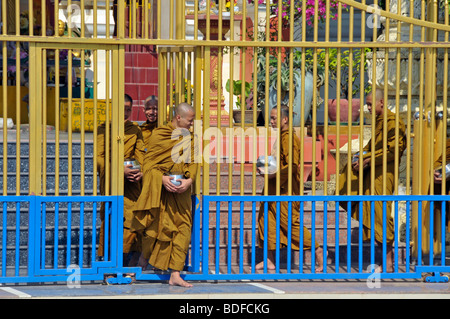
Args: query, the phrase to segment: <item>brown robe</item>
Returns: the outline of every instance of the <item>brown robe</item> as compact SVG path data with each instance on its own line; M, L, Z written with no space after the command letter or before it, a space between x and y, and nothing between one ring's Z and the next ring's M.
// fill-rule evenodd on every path
M445 163L443 163L443 154L435 161L433 166L435 170L439 168L444 167L442 171L443 173L443 178L445 178L445 165L450 164L450 139L447 139L446 146ZM441 202L434 202L435 210L434 216L436 220L441 217ZM447 229L450 230L450 218L449 214L450 210L450 203L446 202L446 217ZM434 195L442 195L442 183L434 183ZM446 181L446 187L445 194L450 195L450 181L448 178ZM435 223L435 229L439 224Z
M139 250L136 234L130 231L131 222L134 217L133 212L136 202L139 197L141 190L141 182L131 182L126 179L124 181L124 221L123 252L127 253L133 250ZM145 150L142 133L137 125L127 120L124 125L124 132L125 136L124 145L124 159L134 158L139 162L142 168L144 158ZM105 156L106 147L105 138L106 125L103 123L98 127L97 146L97 166L100 178L100 193L105 196L105 177L106 173L105 169L106 159L111 157L111 144L109 144L109 157ZM101 214L100 215L102 223L100 231L98 254L100 256L104 256L104 208L102 204Z
M146 150L146 151L149 150L149 140L151 136L154 129L155 129L157 125L156 121L155 123L150 123L147 121L140 125L140 128L142 132L144 142Z
M362 150L368 152L362 158L371 158L373 152L375 157L375 180L372 180L370 167L363 169L363 195L383 195L383 143L384 115L376 116L375 134ZM398 164L406 147L406 130L404 124L400 119L398 123L398 137L395 136L396 117L394 113L386 108L387 126L386 125L387 132L386 155L387 160L386 171L386 195L390 195L394 193L395 164L395 147L396 139L398 139ZM349 169L346 164L339 178L340 188L339 195L358 195L359 189L359 169L355 171L350 166L351 178L351 193L347 194L347 170ZM375 240L379 243L383 243L383 203L379 201L374 202L375 230ZM364 202L362 215L363 219L363 240L366 241L370 239L371 233L371 202ZM391 213L392 202L386 202L386 240L387 244L392 245L394 238L394 222ZM359 203L352 203L352 218L359 220ZM341 207L347 210L347 202L340 202ZM375 142L375 148L372 152L372 138ZM371 194L371 189L372 183L374 186L374 194Z
M280 141L280 195L289 195L288 190L288 183L289 155L292 154L292 195L300 195L300 171L299 167L300 161L300 141L293 130L293 150L289 152L289 130L281 131ZM295 250L299 250L300 244L300 206L299 202L292 202L291 231L291 248ZM268 250L276 250L276 235L277 230L276 225L276 214L277 202L269 202L267 215L268 219L268 243ZM281 247L287 247L288 241L288 202L280 202L280 241L279 243ZM261 202L258 219L259 247L264 248L264 211L265 205ZM303 228L303 250L311 249L311 234L305 226ZM276 182L274 180L269 182L268 195L276 195ZM315 247L319 247L317 241ZM262 193L264 196L264 189Z
M168 192L162 184L163 175L171 173L179 173L194 180L197 170L197 164L193 162L196 151L193 133L185 136L176 135L179 131L170 123L154 130L149 140L151 147L147 152L144 163L143 189L135 211L135 218L132 228L142 234L142 251L143 255L153 267L164 270L171 269L179 271L183 270L191 238L192 214L191 190L190 189L181 194ZM181 154L186 158L179 162L171 156ZM185 144L181 145L179 140L183 140Z

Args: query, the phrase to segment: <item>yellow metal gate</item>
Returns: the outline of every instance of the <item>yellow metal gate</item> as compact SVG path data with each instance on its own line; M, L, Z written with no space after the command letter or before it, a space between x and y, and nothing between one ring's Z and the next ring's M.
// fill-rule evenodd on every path
M186 101L196 108L195 132L201 142L201 168L193 192L204 199L209 216L203 215L203 259L218 273L252 275L257 262L266 259L272 250L258 245L259 239L268 238L259 231L256 210L261 208L261 219L278 197L301 204L300 217L283 212L301 223L328 256L309 250L286 251L283 237L275 239L276 270L292 261L296 266L295 274L313 273L318 258L332 266L331 272L362 275L362 269L380 257L383 277L417 276L421 270L437 269L446 273L446 252L448 184L445 178L437 182L435 178L448 165L448 87L449 9L447 1L354 1L350 0L282 1L213 0L43 1L7 0L1 4L2 80L1 109L3 121L3 144L2 181L3 195L86 196L99 194L97 162L97 125L110 119L112 124L106 135L109 140L105 195L123 196L123 97L126 92L134 96L133 121L143 122L142 103L148 94L158 96L158 125L169 123L176 104ZM258 157L274 155L278 168L285 162L285 171L278 170L272 177L258 174ZM393 240L374 240L375 225L369 225L380 219L391 229ZM287 105L288 119L285 149L297 149L296 156L285 156L282 144L283 104ZM380 117L365 105L372 91L374 109L377 101L383 100L384 111ZM394 248L394 274L389 274L386 263L390 247ZM372 240L370 244L362 243L363 229ZM366 217L356 216L368 206ZM222 197L228 204L226 210L220 203ZM365 228L356 221L366 218ZM380 237L387 236L385 228Z

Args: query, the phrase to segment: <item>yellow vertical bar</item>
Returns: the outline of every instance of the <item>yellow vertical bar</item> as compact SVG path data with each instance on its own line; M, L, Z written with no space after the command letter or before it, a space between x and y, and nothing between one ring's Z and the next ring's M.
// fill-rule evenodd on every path
M448 95L447 97L448 91L448 48L444 48L444 66L443 71L444 69L443 82L443 118L442 122L443 127L442 132L442 154L446 154L447 127L447 119L448 115L446 110L448 109ZM445 195L446 185L446 179L442 179L442 195ZM448 164L446 161L446 156L442 155L442 167L444 167ZM449 16L445 14L445 19L444 21L445 25L449 26ZM444 8L444 12L449 12L449 7L448 2L445 2ZM444 37L444 41L448 43L449 37L448 32L445 32Z
M131 20L129 25L132 30L132 38L135 39L136 39L137 35L137 14L136 16L137 7L136 0L132 0L131 3L131 9L130 7L131 13Z
M5 35L7 34L7 3L6 1L2 1L1 5L2 21L3 21L2 26L2 34ZM5 54L3 54L3 56L8 56ZM17 27L17 23L16 21L16 25ZM17 13L17 8L16 11Z
M124 97L125 93L124 88L124 72L125 50L125 45L120 45L112 49L112 79L113 83L112 83L114 90L112 90L113 94L112 99L112 126L111 130L112 142L112 154L116 154L111 159L111 166L112 172L117 172L117 174L111 174L112 190L112 195L123 195L124 175L123 170L124 148Z
M300 109L301 120L300 125L301 129L300 130L300 149L302 150L304 149L305 131L305 118L304 120L305 108L304 103L300 103L301 106ZM300 154L300 195L304 195L304 170L305 172L304 165L304 154L302 151ZM302 48L301 69L301 79L302 83L305 83L306 61L306 48ZM306 42L306 15L302 15L302 42ZM305 88L302 84L300 99L303 102L305 98ZM302 1L302 12L306 12L306 1Z
M20 141L20 129L17 129L16 130L16 194L20 196L20 183L21 175L19 167L21 167L20 162L21 153L20 148L21 150ZM16 72L16 114L16 128L20 128L21 122L21 89L20 85L21 81L21 72ZM16 42L16 70L21 70L20 49L20 42ZM4 113L6 118L6 111L5 113Z
M111 125L105 125L105 195L110 195L110 177L111 173L110 169L111 165L110 150L111 142L110 131ZM110 122L110 118L112 111L109 107L111 101L110 98L111 89L110 84L110 49L106 49L105 52L106 70L105 74L106 92L106 99L105 97L106 105L106 110L105 115L106 119L106 123L112 123L113 118Z
M376 91L377 87L376 66L376 60L377 62L376 54L376 50L374 47L373 51L372 62L372 99L375 100ZM375 179L375 158L374 154L375 146L375 140L373 137L371 140L371 153L370 168L370 172L371 180L374 181ZM376 122L375 120L376 116L375 111L372 107L371 122L371 136L375 136L375 130ZM373 27L373 34L372 32L373 41L375 42L377 38L377 29ZM373 195L375 191L374 183L371 183L370 194ZM378 0L374 0L374 6L377 7L378 5ZM374 19L379 19L379 15L374 15ZM377 21L375 21L375 25L377 25Z
M158 59L158 67L159 71L158 84L159 82L158 89L158 114L160 114L158 117L158 125L159 127L166 124L167 118L167 87L167 54L159 50Z
M267 19L270 15L270 4L266 0L266 19L265 30L266 36L265 39L269 45L266 50L265 59L265 71L266 69L265 78L265 116L264 114L265 122L265 126L266 138L264 154L269 154L270 150L269 149L269 139L273 136L269 132L270 113L269 106L269 72L266 71L269 70L270 46L270 37L267 35L270 34L270 23L269 19ZM268 187L269 183L267 173L264 176L264 195L268 195ZM272 129L271 133L274 131Z
M3 196L8 195L8 160L7 162L8 154L8 131L5 129L3 129ZM5 124L8 118L7 112L8 96L8 77L4 76L2 78L2 83L3 101L2 99L3 107L3 127L5 127ZM7 34L7 28L6 1L2 1L2 22L3 20L2 29L2 34L5 35ZM8 56L8 51L6 45L7 41L2 41L2 56L4 57ZM7 59L2 59L2 74L6 74L8 67L7 63Z
M175 0L170 0L169 13L170 11L169 18L169 39L174 39L174 28L173 24L174 16L174 1L177 1Z
M230 47L229 56L230 54L230 77L229 104L229 133L230 131L229 138L229 156L228 161L229 159L228 174L228 195L232 195L232 183L233 175L234 153L234 135L235 133L233 129L233 95L234 65L234 61L233 57L234 47Z
M42 36L46 36L46 0L41 0L41 34Z
M210 71L211 47L207 46L204 49L203 70L204 68L203 77L203 83L205 83L203 94L203 101L204 105L203 110L203 130L209 129L210 125L209 107L210 103ZM203 161L203 195L209 195L209 184L210 166L209 161ZM210 141L206 140L204 142L207 147Z
M413 54L412 48L409 48L408 57L408 76L407 99L407 135L406 152L407 150L406 159L406 181L411 181L412 181L414 186L414 177L411 176L411 136L411 120L412 104L411 106L412 98L412 70ZM412 42L414 33L414 25L410 24L409 27L409 41ZM410 17L413 18L414 8L414 2L411 0L409 10L410 8ZM406 194L409 195L411 194L411 187L409 182L406 185ZM414 164L416 167L417 163ZM414 212L414 205L413 210Z
M93 184L93 195L96 196L98 191L97 167L97 151L98 147L97 143L98 127L98 89L96 84L98 83L98 50L94 48L93 53L93 61L94 65L93 84L94 82L93 89L93 121L94 125L93 132L93 177L94 175ZM104 108L109 109L109 105L106 104ZM118 28L118 34L121 32ZM107 124L108 119L107 117L106 122ZM105 159L106 161L106 154Z
M316 150L317 128L317 90L315 89L313 90L312 111L312 171L312 195L316 195L316 165L317 161L316 156ZM315 1L314 10L314 42L318 42L318 1ZM313 48L313 83L316 84L317 82L317 48Z
M35 43L30 42L29 45L29 68L30 80L29 92L30 96L35 98L30 98L29 103L30 108L29 113L30 128L29 141L29 194L40 195L41 193L41 185L40 181L41 173L41 139L40 120L42 115L40 105L41 107L41 91L38 84L40 81L33 80L38 78L40 61L42 60L42 53Z
M202 79L202 70L203 66L202 53L202 48L198 45L194 50L194 61L195 66L194 81L194 88L198 88L201 87ZM195 117L197 121L202 119L201 109L201 105L202 91L198 89L194 90L194 97ZM200 187L200 182L195 182L195 193L199 195L201 190ZM200 181L200 168L197 171L196 181ZM204 157L202 157L202 164L204 164ZM199 143L202 145L202 141L200 139ZM197 162L200 163L200 161Z
M363 154L364 128L364 107L360 107L364 105L365 91L365 81L364 77L365 69L365 48L361 48L360 55L360 103L359 140L359 154ZM358 194L362 196L364 192L363 187L363 158L361 155L359 158L359 190ZM361 41L365 41L365 23L366 19L365 15L365 11L361 11ZM365 0L363 0L362 3L365 4Z
M28 18L29 26L29 35L32 36L33 36L34 24L34 16L33 5L33 1L28 1L28 5L29 19ZM68 7L70 2L71 1L68 1ZM70 17L70 12L69 15Z
M353 48L349 48L348 61L348 84L348 94L347 98L348 100L348 106L347 111L348 115L347 120L348 129L347 140L348 140L347 147L347 181L352 181L351 180L351 175L352 147L352 110L353 88ZM349 31L349 43L353 42L354 14L354 8L350 6ZM347 194L351 194L351 183L349 182L347 184Z
M81 86L80 91L81 103L80 126L80 132L81 132L80 136L81 142L80 140L81 151L80 158L81 156L80 167L80 195L84 196L85 192L85 157L84 159L85 153L85 74L84 69L85 65L84 60L85 62L85 53L84 49L81 49L81 67L80 65L81 73Z
M106 38L110 38L110 0L106 0L106 4L105 2L106 8ZM120 14L120 10L118 10L118 14ZM123 2L119 0L118 3ZM121 30L117 31L120 32L120 31Z
M174 86L174 74L173 59L173 55L170 51L170 53L168 53L169 61L169 88L170 92L169 97L169 116L168 121L171 121L173 116L173 107L176 102L173 98Z
M161 21L161 0L157 0L157 33L157 39L161 39L161 26L162 28ZM197 30L196 28L195 30Z
M383 127L386 129L383 129L383 171L382 190L383 188L382 194L386 196L387 178L386 180L387 170L387 114L386 110L388 101L388 81L387 74L388 76L389 56L389 50L386 46L384 54L385 55L384 74L384 96L385 106L383 114ZM389 18L386 18L386 30L390 30L390 22ZM389 43L389 36L386 36L385 38L387 47ZM389 0L386 0L386 7L389 8Z
M72 49L68 49L68 65L67 69L68 77L68 84L67 82L68 88L68 196L72 196L72 165L73 167L72 158L73 160L72 151L72 137L73 139L72 130L72 122L73 124L72 115L72 92L73 92L72 88L73 84L72 77Z
M85 5L84 0L80 0L80 5L81 23L81 37L84 38L85 38ZM82 61L84 61L83 58Z
M218 104L217 113L218 111L217 117L218 121L217 122L217 134L215 135L216 145L216 165L217 169L216 178L216 194L220 196L221 175L220 177L221 167L221 161L222 151L221 146L222 148L221 119L221 113L222 79L223 75L222 73L223 67L222 69L223 55L223 48L219 46L218 51L218 61L217 65L218 69L218 83L217 98ZM221 39L222 25L221 27L222 22L221 21L222 17L219 14L219 39ZM208 157L211 154L207 154Z
M325 62L324 85L324 185L323 187L324 195L328 195L328 133L328 110L329 88L329 48L325 48ZM327 0L326 5L325 42L325 43L329 42L330 24L330 4ZM336 179L339 175L337 171Z
M149 31L148 33L149 27L149 5L148 0L145 0L144 3L143 9L142 9L144 13L144 19L143 28L144 32L143 34L143 38L148 39L149 37Z
M94 1L93 4L93 38L97 38L98 36L98 29L97 31L98 25L98 12L97 1ZM118 21L120 21L120 20L119 16L122 14L123 16L123 13L120 13L119 10L120 9L117 9L118 15ZM118 33L119 34L120 32L119 27L117 27ZM119 2L116 6L120 6ZM119 24L121 23L117 22L115 22ZM119 35L116 36L119 38Z
M241 80L242 78L241 85L241 160L240 171L241 175L240 177L241 183L240 188L241 195L244 195L244 181L245 173L244 169L245 165L245 115L246 107L245 86L246 82L245 77L245 67L246 47L242 47L241 52L241 73L242 71ZM220 99L218 102L218 108L220 108ZM245 29L243 27L244 33L243 37L245 38ZM233 90L231 85L229 89ZM221 118L218 118L219 123Z
M41 80L42 86L41 84L40 89L42 96L41 102L42 110L42 151L43 149L42 156L42 193L45 197L47 188L46 184L47 178L46 164L47 166L47 132L46 128L47 124L47 80L46 78L47 74L47 50L42 48L42 58L41 63L42 67Z
M67 10L67 26L68 32L66 36L67 37L71 37L72 35L72 23L68 23L72 21L72 10ZM71 8L71 0L67 0L67 4L66 9ZM70 106L69 104L69 108L70 110Z
M258 60L258 51L256 46L253 49L253 103L253 126L255 130L255 134L253 138L252 163L252 173L253 177L252 182L252 195L256 195L256 157L259 144L259 140L261 137L258 131L257 122L257 94ZM258 36L258 28L259 24L258 11L258 5L256 2L254 5L254 29L253 33L254 41L257 42L259 41Z
M340 185L338 176L340 167L340 105L340 98L341 94L340 90L341 84L341 49L339 46L337 49L337 58L336 91L336 150L336 171L337 175L336 180L336 195L340 194L339 193ZM338 8L338 21L337 40L338 44L341 44L342 22L342 6L339 1Z
M7 132L6 125L3 125L3 195L6 196L7 194ZM7 119L7 76L2 76L2 90L3 96L2 100L3 110L2 108L3 116L3 123L6 123ZM7 74L7 59L3 58L2 61L2 74ZM7 42L3 40L2 45L2 56L5 57L7 56ZM6 21L5 16L6 18L6 12L5 3L3 3L2 14L2 21ZM3 23L3 33L6 34L6 23ZM20 167L19 165L15 167Z
M59 56L60 50L56 48L55 53L55 103L54 107L55 117L55 196L59 196L59 170L60 162L59 158L60 148L59 141L60 143L60 133L59 135L60 127L60 121L59 117L60 113L59 105L60 93L60 61ZM93 181L96 181L95 177ZM96 158L94 155L94 159ZM96 167L96 165L93 166Z

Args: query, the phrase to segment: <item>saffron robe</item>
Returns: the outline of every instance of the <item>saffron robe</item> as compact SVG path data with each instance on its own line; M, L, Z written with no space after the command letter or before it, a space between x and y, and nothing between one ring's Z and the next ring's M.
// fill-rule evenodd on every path
M147 121L140 125L140 128L142 132L144 142L146 151L149 149L149 140L151 136L154 129L155 129L157 125L156 121L155 123L151 123Z
M191 238L192 216L191 188L182 193L173 193L166 190L162 183L162 177L166 174L181 174L194 180L197 170L197 164L193 161L198 150L195 146L194 135L185 130L182 132L170 123L154 130L149 140L151 147L146 154L144 164L143 188L136 207L134 223L132 229L142 234L142 253L144 258L148 259L149 264L159 269L166 270L170 268L177 271L183 270Z
M136 234L130 231L131 222L134 217L133 212L136 202L139 197L141 190L141 182L131 182L126 179L124 181L124 221L123 252L127 253L133 250L139 250ZM139 127L135 124L127 120L124 125L124 159L128 159L133 158L137 160L142 168L145 152L144 143L142 133ZM109 143L109 155L105 157L106 149L105 136L106 130L106 126L104 122L98 127L97 146L97 167L100 178L100 194L105 195L106 186L105 183L106 172L105 168L107 159L109 160L111 156L111 143ZM102 204L100 217L102 222L100 232L98 252L98 256L104 256L104 208Z
M433 166L435 170L444 166L450 164L450 139L447 139L446 144L446 153L441 155L435 162ZM441 217L441 202L434 202L435 211L434 216L436 220ZM447 229L450 230L450 218L449 214L450 210L450 203L446 202L446 217ZM442 183L434 183L434 195L442 195ZM446 189L445 194L450 195L450 179L446 179ZM445 166L442 171L443 173L443 180L445 177ZM437 230L436 226L441 226L435 222L435 230ZM445 163L443 163L443 158L445 155Z
M374 163L370 162L369 165L375 165L375 169L374 180L372 180L370 166L363 170L363 195L383 195L383 147L384 115L376 116L375 130L375 134L362 150L368 153L363 155L363 159L371 158L373 152L375 158ZM399 118L398 127L398 137L396 137L396 117L394 113L387 109L385 109L387 121L386 130L387 130L386 157L387 161L386 170L386 189L385 194L390 195L394 194L395 160L396 153L395 148L396 139L398 139L398 165L406 146L406 129L404 124ZM386 202L386 221L383 220L383 203L377 200L374 204L374 224L375 240L379 243L383 243L383 224L385 224L386 230L386 243L390 245L394 242L394 221L391 215L392 202ZM340 188L338 193L341 195L358 195L359 189L359 169L356 171L346 165L339 177ZM363 240L366 241L371 238L371 202L364 202L362 215L363 235ZM353 202L351 208L352 218L359 221L359 203ZM347 210L347 202L340 202L340 206ZM347 184L351 182L351 190L350 194L347 193ZM350 168L350 181L347 180L347 172ZM372 139L375 143L375 147L372 151ZM371 186L374 185L374 194L371 193Z
M300 171L299 167L300 161L300 140L292 130L293 140L292 144L293 150L289 151L289 130L281 131L280 141L280 195L289 195L288 190L288 174L290 153L292 156L292 195L300 195ZM267 222L268 224L267 234L268 242L267 241L268 250L275 250L277 245L276 236L277 229L276 225L277 209L277 202L268 202ZM299 202L292 202L291 231L291 248L295 250L299 250L300 244L300 206ZM288 241L288 212L289 206L288 202L280 202L280 224L279 245L282 247L287 247ZM259 248L263 248L264 244L265 204L261 202L258 218ZM303 249L307 250L312 248L310 231L304 226L303 229ZM269 182L268 195L276 195L276 180L274 179ZM271 154L276 155L275 148ZM319 247L317 241L315 247ZM263 189L262 195L265 194Z

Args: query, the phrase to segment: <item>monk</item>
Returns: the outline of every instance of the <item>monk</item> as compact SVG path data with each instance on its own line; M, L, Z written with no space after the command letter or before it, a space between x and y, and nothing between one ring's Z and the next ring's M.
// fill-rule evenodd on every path
M406 147L405 125L400 119L398 123L398 135L396 138L396 118L395 114L385 107L384 98L384 94L382 90L376 89L375 94L371 93L366 97L366 103L370 113L375 112L376 119L375 128L375 134L363 149L363 195L383 195L383 156L387 157L386 174L386 185L385 194L391 196L394 192L395 157L398 156L398 164ZM386 268L387 272L394 272L393 260L394 226L394 221L391 215L391 210L392 202L386 202L386 220L383 220L383 203L380 201L374 203L374 224L375 242L381 246L383 242L383 224L385 224L386 230ZM353 161L351 167L345 166L339 178L340 185L339 194L342 195L358 195L359 185L359 169L360 161ZM371 237L371 202L364 202L362 216L363 240L368 241ZM359 220L359 204L355 202L351 206L352 218ZM387 130L386 153L384 156L383 141L384 129ZM372 179L370 166L375 165L374 181ZM347 210L347 202L341 201L340 206ZM347 193L347 184L351 182L351 190L350 194ZM384 113L386 113L387 121L387 126L384 128ZM398 139L398 152L397 154L395 148L396 139ZM347 172L350 168L350 181L347 180ZM370 193L372 184L374 185L374 194ZM376 147L372 150L372 143L373 139ZM372 153L374 156L374 162L371 162ZM380 266L376 271L381 271Z
M192 216L191 189L197 170L197 164L193 162L196 151L194 140L194 136L189 130L193 124L195 112L192 106L186 103L181 103L176 108L172 122L154 130L149 140L151 147L146 154L144 166L143 189L135 213L135 224L133 228L142 234L142 249L143 255L151 266L163 270L171 270L169 284L185 287L193 287L181 277L179 272L183 270L191 238ZM172 173L184 175L178 186L173 183Z
M151 135L153 131L157 126L158 106L158 100L156 96L152 95L147 97L144 103L144 113L146 117L146 121L139 126L142 132L145 145L147 150L150 148L148 143Z
M445 166L450 165L450 139L447 139L446 144L446 153L441 155L434 163L434 194L439 195L443 194L442 191L442 179L446 177L445 170L446 172ZM434 215L435 219L440 218L441 214L441 202L435 202L434 204L435 210ZM450 195L450 176L446 178L446 182L445 184L446 188L444 194ZM448 213L446 213L446 217L447 229L450 229L450 218ZM446 211L449 212L449 203L446 203Z
M291 132L293 139L293 149L289 151L289 108L285 105L281 105L280 110L281 118L280 122L281 126L280 147L280 195L289 195L288 190L288 173L290 157L292 158L292 195L300 195L300 141L294 131ZM276 202L269 202L267 215L268 221L267 240L268 252L267 265L267 269L271 270L275 270L275 262L274 253L276 249L276 212L277 206ZM299 202L292 202L291 247L295 250L300 250L300 207ZM288 239L288 202L280 202L280 247L286 247ZM265 204L261 203L258 219L259 247L263 249L264 245ZM318 266L315 270L318 272L323 272L323 250L316 242L315 249L315 253ZM307 228L303 226L303 250L312 250L311 234ZM268 195L276 195L276 173L269 172L269 184ZM272 127L277 127L277 107L271 109L270 118L270 123ZM264 268L264 260L256 265L255 269L260 270ZM258 173L263 174L264 168L258 168Z
M124 265L126 265L127 255L133 251L139 251L137 236L136 232L130 231L131 222L134 217L133 212L136 202L139 197L141 190L141 183L142 173L140 169L133 169L131 164L124 167L124 216L123 249ZM142 133L138 126L129 120L132 110L133 99L127 94L125 96L125 118L124 131L125 135L124 146L124 159L135 159L142 168L145 152L145 148ZM102 195L107 195L105 181L106 171L105 167L106 161L110 159L110 154L106 155L106 143L105 138L106 128L106 124L104 123L98 127L97 146L97 165L100 177L100 191ZM102 223L100 233L98 252L98 256L104 256L104 229L105 225L104 216L104 207L102 207L101 218ZM111 152L111 143L109 143L109 152Z

